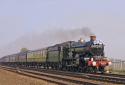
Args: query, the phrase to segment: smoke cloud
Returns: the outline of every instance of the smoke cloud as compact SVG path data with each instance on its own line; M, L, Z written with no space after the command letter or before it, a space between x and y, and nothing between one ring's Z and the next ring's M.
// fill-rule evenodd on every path
M82 38L86 38L90 36L92 34L93 34L89 28L85 27L84 28L72 29L73 30L69 29L71 30L66 29L68 30L64 29L58 29L54 30L56 29L52 30L54 29L43 31L45 32L33 33L28 35L28 34L21 37L15 41L11 43L6 46L2 47L2 49L0 49L0 54L1 54L0 56L2 56L10 54L19 52L21 48L25 47L26 48L32 50L41 48L53 45L59 43L61 43L67 41L77 40L82 37Z

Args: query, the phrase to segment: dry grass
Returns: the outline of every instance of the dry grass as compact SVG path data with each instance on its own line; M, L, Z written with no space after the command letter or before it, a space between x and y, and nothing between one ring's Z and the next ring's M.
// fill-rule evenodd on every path
M55 85L55 84L47 82L48 81L45 81L38 79L33 78L21 75L15 73L0 69L0 85Z

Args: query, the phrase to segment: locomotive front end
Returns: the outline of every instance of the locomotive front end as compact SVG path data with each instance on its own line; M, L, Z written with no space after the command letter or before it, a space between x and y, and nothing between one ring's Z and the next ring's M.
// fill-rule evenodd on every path
M96 36L90 36L90 40L89 44L91 45L88 46L89 50L90 55L91 53L90 58L88 62L88 67L94 68L92 70L95 72L99 72L103 73L106 72L105 67L109 66L110 64L111 66L111 60L110 62L106 56L105 58L104 51L104 44L101 42L96 40Z

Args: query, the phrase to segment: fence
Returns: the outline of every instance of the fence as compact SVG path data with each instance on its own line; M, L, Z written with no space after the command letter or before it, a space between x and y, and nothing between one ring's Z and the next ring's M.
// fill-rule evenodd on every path
M119 71L123 71L124 70L125 72L125 61L119 60L112 60L112 62L111 69L114 70Z

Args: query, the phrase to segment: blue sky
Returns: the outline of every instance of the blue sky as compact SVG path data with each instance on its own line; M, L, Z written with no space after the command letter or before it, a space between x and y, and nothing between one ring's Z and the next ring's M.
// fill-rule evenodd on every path
M125 60L124 56L125 44L124 46L125 40L124 38L125 34L125 9L124 11L125 5L124 6L125 1L123 0L0 0L0 40L1 38L0 47L5 46L12 42L13 42L22 36L32 33L37 32L41 32L45 31L50 32L49 30L52 29L54 30L59 29L74 29L82 27L88 27L96 34L98 39L103 41L106 45L106 55L111 57L120 58L124 58Z

